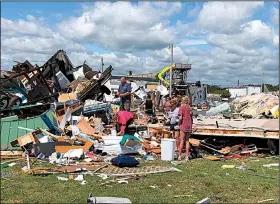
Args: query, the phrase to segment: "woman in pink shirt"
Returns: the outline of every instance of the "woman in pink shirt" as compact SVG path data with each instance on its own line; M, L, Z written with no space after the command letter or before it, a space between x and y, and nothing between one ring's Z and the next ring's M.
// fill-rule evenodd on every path
M118 116L117 121L119 128L116 128L121 131L117 134L119 135L123 135L125 132L127 127L133 122L134 116L132 113L126 110L123 110L118 112Z
M186 143L186 160L188 160L189 152L189 139L192 129L192 110L190 106L189 105L189 99L188 97L184 97L182 100L182 104L179 109L179 121L180 137L179 156L178 160L181 160L183 156L182 153L183 148L184 146L185 141Z

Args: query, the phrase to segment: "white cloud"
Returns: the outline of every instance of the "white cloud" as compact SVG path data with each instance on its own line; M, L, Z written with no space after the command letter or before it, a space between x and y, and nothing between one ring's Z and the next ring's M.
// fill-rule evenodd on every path
M154 2L141 2L134 4L127 2L106 3L98 2L91 6L83 5L84 9L58 24L59 34L52 30L45 22L45 18L36 18L28 15L25 20L21 19L13 21L2 18L1 57L1 65L4 69L11 68L14 63L13 60L21 61L28 60L33 64L43 65L58 49L64 49L75 66L82 64L85 60L88 65L98 70L100 66L100 57L104 59L105 67L112 65L114 69L114 74L125 74L130 70L134 73L151 73L158 72L164 67L170 64L170 51L167 47L169 43L174 43L174 63L192 63L192 68L188 80L193 82L199 80L206 83L231 86L236 83L238 79L243 83L255 83L260 81L260 69L264 70L265 77L269 77L269 83L278 83L278 73L279 65L278 54L279 38L277 33L279 24L269 25L259 20L251 19L255 12L263 6L263 2L213 2L205 3L200 13L198 4L188 13L183 13L182 3ZM104 49L112 50L107 54L95 52L90 49L91 45L97 45ZM170 17L177 12L182 12L179 16L184 16L171 25L174 20ZM186 22L184 17L195 17L195 13L199 17L193 22ZM208 44L204 49L197 45ZM84 47L83 43L87 44L88 50ZM64 20L66 15L62 15Z
M274 36L273 39L273 45L277 48L279 48L279 34L278 36Z
M53 34L54 33L50 30L52 29L47 28L42 19L37 19L33 16L29 15L26 17L28 21L20 19L16 21L9 20L4 18L1 18L1 35L4 36L15 36L23 34L26 35L41 36L45 37Z
M255 53L255 48L261 47L267 44L272 44L273 40L273 33L270 27L258 20L256 20L244 24L240 26L240 31L239 33L229 34L219 34L213 33L209 34L208 39L208 43L214 46L220 47L225 49L229 51L230 52L237 53L245 55L254 55Z
M261 80L260 70L263 69L264 71L264 78L269 77L269 83L278 84L278 70L279 65L278 56L279 51L272 51L266 48L256 49L256 56L245 55L245 56L237 54L227 53L226 50L219 48L215 48L205 56L193 55L195 56L190 56L190 62L192 65L192 69L190 72L189 79L192 81L201 80L205 83L230 86L239 80L244 84L254 83ZM269 75L274 72L274 77Z
M34 64L42 65L52 55L59 49L63 49L69 52L76 51L85 51L85 48L81 45L65 38L59 34L54 32L46 25L44 25L44 18L35 18L34 16L28 15L26 17L27 21L21 19L14 21L2 18L1 27L2 36L1 37L1 66L5 67L5 69L11 69L14 64L14 61L18 61L22 62L28 60Z
M171 52L169 49L170 48L165 48L160 50L150 51L148 52L150 55L152 57L160 63L162 64L159 67L159 68L165 66L166 66L170 64ZM180 63L188 63L186 62L190 59L189 58L183 51L179 46L175 46L174 48L173 46L173 62Z
M209 31L225 33L230 33L238 31L239 25L250 18L259 8L263 7L264 2L209 2L204 4L202 9L199 14L197 22L201 27Z
M76 18L72 17L65 21L61 22L58 26L60 33L71 39L80 42L95 43L107 49L130 51L134 50L157 49L165 47L166 45L174 40L174 31L165 26L162 19L168 17L181 9L181 3L148 3L150 2L139 3L138 6L134 5L129 2L118 2L112 3L96 2L94 6L86 7L82 15Z
M131 54L127 53L127 54L118 53L102 54L95 52L96 53L80 52L72 52L69 56L69 57L72 61L73 64L77 66L78 65L82 64L85 60L88 65L92 67L96 70L100 70L100 58L102 57L104 61L104 66L107 67L111 64L114 70L113 73L117 75L122 75L126 74L129 70L136 74L145 73L155 72L162 68L156 60L150 57L141 57Z
M207 41L205 40L184 40L178 45L183 46L187 46L196 45L200 45L207 44Z
M46 54L52 53L58 50L59 49L63 49L71 51L81 51L85 50L85 48L77 43L73 43L58 34L54 34L53 36L47 37L30 37L26 36L22 37L11 37L3 38L1 39L1 43L2 49L6 51L11 53L15 52L36 53L48 53Z

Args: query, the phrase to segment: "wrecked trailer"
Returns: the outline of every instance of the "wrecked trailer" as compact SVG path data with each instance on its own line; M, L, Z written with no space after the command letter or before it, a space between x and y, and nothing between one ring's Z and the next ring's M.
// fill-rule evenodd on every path
M230 119L205 119L201 121L195 118L193 126L193 132L191 133L192 137L197 138L210 138L218 140L224 140L226 139L242 142L242 141L251 142L258 145L260 147L268 150L273 154L279 154L279 121L276 119L241 119L236 120Z

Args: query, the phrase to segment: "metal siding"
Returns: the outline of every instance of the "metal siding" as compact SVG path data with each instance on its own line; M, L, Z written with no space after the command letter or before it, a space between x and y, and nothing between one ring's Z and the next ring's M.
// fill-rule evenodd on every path
M246 94L246 88L237 88L239 89L230 88L229 91L231 95L232 99L233 98L240 96L245 96Z
M256 93L261 93L260 87L248 87L248 95L250 95L255 93L258 94Z
M18 126L21 127L27 127L27 121L25 120L19 120L18 122ZM27 131L22 129L19 129L18 131L18 135L23 135L27 134Z
M2 123L1 121L1 150L3 150L7 148L8 147L7 144L9 144L9 136L10 126L10 122L4 122Z
M22 127L31 129L35 129L40 128L47 129L46 125L43 121L40 116L39 116L24 120L19 120L17 116L11 116L13 117L8 117L1 119L1 150L6 150L8 146L9 149L22 149L19 147L12 147L10 146L10 142L28 133L28 131L21 129L17 127ZM52 111L47 111L47 116L53 121Z

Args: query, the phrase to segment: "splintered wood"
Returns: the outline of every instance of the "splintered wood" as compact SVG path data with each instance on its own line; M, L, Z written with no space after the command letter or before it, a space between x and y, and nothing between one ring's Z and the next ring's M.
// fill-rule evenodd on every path
M104 169L100 170L99 173L106 174L110 176L126 176L137 175L141 175L152 174L169 172L174 171L181 171L173 167L169 167L151 166L146 166L148 167L138 168L140 167L132 168L116 168L118 167Z

